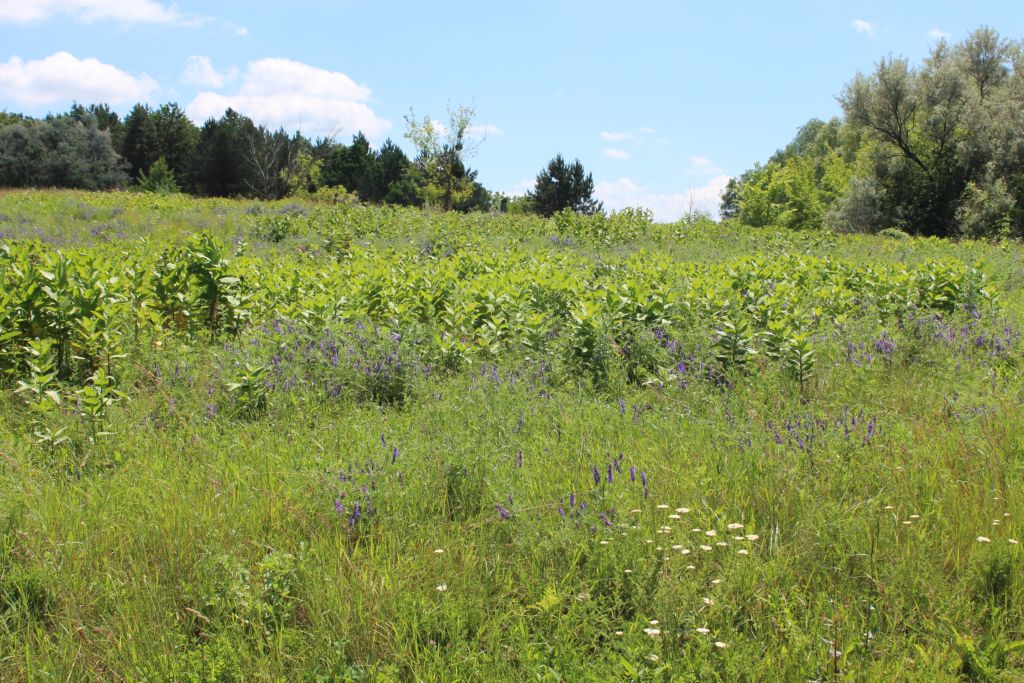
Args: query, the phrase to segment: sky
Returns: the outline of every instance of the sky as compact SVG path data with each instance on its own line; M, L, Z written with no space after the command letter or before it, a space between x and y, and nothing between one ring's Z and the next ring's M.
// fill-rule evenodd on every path
M444 121L448 107L472 106L478 146L469 162L486 188L522 195L555 154L579 160L594 177L596 193L608 209L646 205L659 220L674 220L690 208L716 210L724 183L784 146L806 120L841 115L836 98L857 72L870 72L878 60L891 54L919 62L940 38L956 42L984 24L1010 39L1024 38L1024 3L1019 0L810 2L622 0L370 2L292 0L283 4L228 0L205 2L149 0L0 0L0 109L34 115L66 111L72 103L105 102L124 114L138 101L154 105L175 101L199 124L231 107L264 124L346 142L359 129L377 146L390 136L411 154L414 149L403 136L407 114Z

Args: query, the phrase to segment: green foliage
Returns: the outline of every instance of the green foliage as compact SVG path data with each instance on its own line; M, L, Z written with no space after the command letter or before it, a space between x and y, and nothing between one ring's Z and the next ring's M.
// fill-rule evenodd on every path
M474 153L478 143L472 142L469 136L474 112L473 108L462 105L454 109L448 108L449 120L447 126L442 128L426 116L420 122L411 109L406 118L406 136L417 149L417 155L410 176L416 186L417 193L422 203L428 206L435 206L447 211L455 208L470 199L474 194L476 173L466 167L465 160Z
M882 58L870 74L857 74L839 96L845 119L825 122L813 120L801 129L791 143L769 160L731 181L723 195L722 216L756 226L816 227L824 223L839 232L874 232L893 226L914 234L979 238L1022 233L1022 184L1017 182L1022 162L1019 125L1015 124L1024 74L1021 68L1022 42L1004 40L993 29L982 27L954 46L941 39L920 66L899 57Z
M1006 182L1002 178L998 178L989 173L980 185L971 180L966 185L955 214L960 232L964 237L973 238L1000 237L1010 236L1012 222L1011 218L1016 207L1016 200L1008 191Z
M0 187L45 187L103 189L121 187L127 179L120 160L111 142L110 133L99 128L94 116L84 115L80 118L69 116L50 117L45 120L27 120L0 127Z
M269 389L267 385L269 368L264 365L256 366L246 363L236 376L233 381L227 383L226 387L232 399L234 406L233 414L250 419L257 419L265 414L269 408Z

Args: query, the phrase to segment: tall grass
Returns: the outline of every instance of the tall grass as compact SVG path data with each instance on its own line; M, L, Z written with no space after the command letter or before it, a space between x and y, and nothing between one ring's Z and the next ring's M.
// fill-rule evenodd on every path
M167 331L143 334L117 363L118 386L127 396L103 410L103 436L91 439L73 400L39 418L12 384L0 399L0 680L638 680L1020 680L1024 673L1024 563L1020 548L1024 451L1020 324L1021 246L744 232L730 225L693 234L663 225L657 241L551 243L543 226L490 225L494 235L466 220L481 250L569 251L575 258L614 261L646 248L681 263L807 252L866 265L949 259L980 265L1000 297L994 306L936 314L913 311L883 321L873 314L814 333L815 372L802 382L759 353L740 368L717 365L713 330L705 320L664 330L687 354L682 368L660 356L665 339L628 353L610 341L604 382L579 368L559 337L541 352L510 346L447 371L430 363L426 338L395 339L349 321L328 327L342 359L331 365L298 327L277 332L264 319L225 341ZM180 241L199 223L223 222L228 241L251 203L170 199L149 210L140 196L15 193L0 196L1 229L11 243L48 234L75 249L100 248L81 203L105 212L123 203L127 235L148 234L155 245ZM369 252L414 251L446 231L411 213L419 231L401 248L398 226L362 237ZM267 265L284 263L317 229L303 224L296 235L259 249ZM64 428L69 441L40 440L41 427ZM656 359L649 371L636 358L642 352Z

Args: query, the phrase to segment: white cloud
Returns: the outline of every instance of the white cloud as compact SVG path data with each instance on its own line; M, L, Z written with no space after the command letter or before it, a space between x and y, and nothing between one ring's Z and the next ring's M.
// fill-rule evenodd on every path
M74 100L85 103L101 102L115 104L142 101L158 87L158 83L148 75L134 76L111 65L103 63L93 58L79 59L69 53L62 51L44 59L24 62L17 55L5 63L0 63L0 91L6 97L26 106L37 106Z
M221 73L215 70L210 59L204 56L190 56L186 62L186 66L180 78L182 83L203 87L220 88L238 76L237 68L232 67Z
M626 131L603 131L599 133L599 137L603 140L607 141L618 142L630 140L647 135L653 134L655 132L653 128L647 127L638 128Z
M467 130L467 134L469 137L480 138L485 138L489 136L499 136L504 135L503 129L493 124L483 124L479 125L471 125Z
M629 152L625 150L613 148L607 148L603 150L603 154L608 157L619 160L626 160L630 158Z
M361 131L371 138L378 138L391 126L390 122L377 116L366 103L371 97L371 89L358 83L342 72L330 71L282 58L266 58L249 63L238 92L227 96L208 91L199 92L186 108L188 115L197 122L218 117L229 107L250 117L258 123L313 134L345 136Z
M154 23L159 24L182 23L192 23L196 20L183 17L174 6L169 6L150 0L0 0L0 23L24 24L47 19L57 16L67 16L79 21L88 23L104 19L108 19L124 23Z
M722 170L709 159L702 156L696 155L690 157L691 166L686 173L692 175L717 175L722 173Z
M685 192L675 193L657 193L638 185L628 178L622 176L616 180L596 183L595 194L604 204L607 209L616 210L631 206L641 206L652 210L657 221L668 222L678 220L683 214L692 209L706 210L717 216L722 192L729 180L729 176L723 174L710 179L704 186L692 188Z
M875 24L862 19L856 19L851 22L851 27L858 33L870 36L873 36L876 28Z
M940 39L946 39L950 37L950 34L936 27L930 30L929 35L932 38L937 40Z
M535 178L521 179L514 187L506 192L507 195L512 196L521 196L533 191L535 188Z

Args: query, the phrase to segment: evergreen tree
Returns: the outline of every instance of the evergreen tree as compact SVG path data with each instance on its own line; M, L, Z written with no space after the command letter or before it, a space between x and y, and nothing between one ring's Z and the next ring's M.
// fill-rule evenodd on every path
M158 158L163 158L167 166L173 173L178 182L186 181L185 187L189 187L187 180L192 169L194 155L199 136L199 130L175 102L162 105L150 114L155 128Z
M387 139L377 152L375 156L372 172L371 195L368 201L404 204L415 204L415 194L403 196L400 184L404 181L408 184L406 177L411 163L402 149L390 139Z
M367 138L361 132L354 135L350 146L339 145L333 149L325 162L322 174L322 181L327 186L342 186L348 191L356 193L363 201L374 201L374 169L376 160Z
M246 154L246 132L249 127L255 128L250 120L229 108L221 118L208 120L200 131L196 147L193 180L196 191L207 196L236 196L249 194L255 184Z
M161 156L160 151L156 125L149 107L142 104L136 104L126 117L124 121L121 153L129 167L128 171L132 178L137 178L141 172L147 171L152 164Z
M545 216L550 216L566 208L582 214L595 214L603 211L603 204L593 197L594 185L592 175L585 172L581 162L577 159L571 164L566 163L563 156L559 154L549 162L548 166L537 175L535 189L528 195L539 213Z

